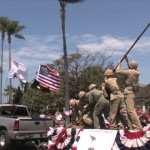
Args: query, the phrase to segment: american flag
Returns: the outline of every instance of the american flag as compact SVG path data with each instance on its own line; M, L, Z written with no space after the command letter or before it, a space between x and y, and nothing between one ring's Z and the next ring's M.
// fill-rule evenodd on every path
M58 92L60 88L60 76L58 72L56 70L52 69L46 65L40 65L38 71L38 73L36 79L40 84L42 86L46 88L48 88L53 91Z

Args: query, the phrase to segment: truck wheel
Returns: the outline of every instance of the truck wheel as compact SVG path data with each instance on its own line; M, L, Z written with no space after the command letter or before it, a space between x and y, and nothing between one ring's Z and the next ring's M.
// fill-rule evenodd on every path
M10 145L10 140L8 136L6 131L5 130L1 130L0 133L0 149L3 150L8 150Z

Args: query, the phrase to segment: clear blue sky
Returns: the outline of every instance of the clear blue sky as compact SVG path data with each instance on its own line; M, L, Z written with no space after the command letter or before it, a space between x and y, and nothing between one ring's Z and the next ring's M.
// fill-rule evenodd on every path
M123 56L150 21L150 0L85 0L84 2L75 4L67 4L66 9L66 27L67 43L68 53L73 52L78 47L88 52L94 52L99 50L107 49L114 52L112 58L112 62L113 60L115 65L119 59ZM61 55L63 54L61 30L60 11L60 6L58 0L0 0L0 16L4 16L17 21L22 25L26 26L26 29L20 32L27 40L12 39L12 57L15 61L24 63L24 64L28 65L28 81L32 80L36 77L36 73L39 64L43 64L50 63ZM139 63L139 71L141 72L140 79L140 83L149 84L150 80L149 76L150 72L150 63L149 59L150 53L150 27L134 47L129 55L129 59L136 59ZM4 72L4 77L6 78L8 74L8 46L6 41L5 45L4 62L5 67ZM6 86L6 82L4 79L4 87ZM13 79L14 83L18 79Z

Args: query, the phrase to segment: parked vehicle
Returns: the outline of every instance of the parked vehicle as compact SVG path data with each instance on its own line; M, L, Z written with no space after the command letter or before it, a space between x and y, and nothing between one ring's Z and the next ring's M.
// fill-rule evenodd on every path
M49 127L53 127L53 120L52 120L48 118L32 118L27 107L23 105L7 104L0 104L0 149L3 150L8 150L12 143L19 141L23 142L30 141L34 142L37 145L41 143L42 142L47 142L47 130Z

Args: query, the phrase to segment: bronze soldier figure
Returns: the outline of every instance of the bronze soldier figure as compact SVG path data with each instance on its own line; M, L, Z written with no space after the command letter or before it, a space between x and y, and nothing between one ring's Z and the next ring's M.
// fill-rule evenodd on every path
M139 91L138 90L139 82L139 78L140 72L137 70L138 66L138 62L134 60L132 61L130 61L128 65L130 67L127 69L121 70L121 64L119 61L116 71L117 74L123 76L123 78L125 81L124 90L123 90L125 101L127 107L127 111L129 118L130 121L132 125L133 130L142 130L142 126L139 119L137 114L135 110L135 92Z
M103 90L107 91L106 89L110 90L109 91L110 97L110 113L109 117L110 125L110 129L130 129L131 131L132 127L131 124L128 118L126 107L123 94L120 90L117 81L117 79L113 71L114 70L108 69L104 72L105 78L105 87L106 88L102 87ZM123 123L123 127L121 126Z
M109 115L109 101L105 99L104 95L102 91L97 89L96 86L96 84L92 84L90 85L89 86L89 94L88 98L89 100L89 104L90 112L93 118L92 118L95 130L96 129L104 129L106 128L104 120L104 118L105 117L107 119ZM103 113L104 115L104 116L103 118Z

